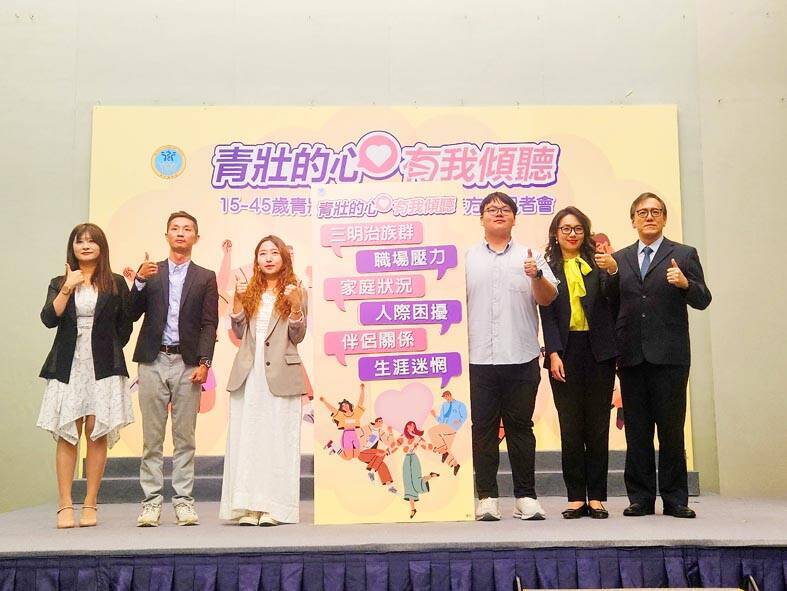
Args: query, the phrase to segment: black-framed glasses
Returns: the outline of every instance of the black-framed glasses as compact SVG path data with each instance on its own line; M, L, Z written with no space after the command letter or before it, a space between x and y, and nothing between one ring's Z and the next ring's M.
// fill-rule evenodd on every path
M571 226L565 225L558 228L558 229L562 234L567 236L573 233L578 236L584 235L584 229L582 225L576 226Z
M493 215L499 214L508 215L513 213L511 208L505 206L501 207L495 206L489 206L485 208L484 212Z
M660 218L663 214L663 209L659 208L650 208L652 209L643 208L635 211L636 216L641 219L645 219L649 215L655 219Z

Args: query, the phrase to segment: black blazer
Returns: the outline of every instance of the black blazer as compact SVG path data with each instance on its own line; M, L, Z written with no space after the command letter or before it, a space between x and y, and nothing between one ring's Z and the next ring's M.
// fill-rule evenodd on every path
M620 351L619 366L624 367L636 365L645 361L655 364L676 365L690 365L690 344L687 306L701 310L710 304L712 296L705 283L703 271L696 249L664 238L652 261L644 280L641 278L637 254L638 242L612 254L619 266L618 273L610 277L617 308L616 329ZM684 291L668 283L665 275L673 258L689 282L689 287Z
M580 299L589 327L589 337L592 354L596 361L600 362L615 358L617 354L613 315L607 292L608 274L594 267L590 273L583 277L586 291L586 295ZM553 352L561 353L565 351L568 341L571 310L568 288L562 261L550 266L559 282L557 296L549 306L539 306L545 345L545 356L544 367L550 370L549 354Z
M130 337L132 331L129 290L123 277L117 274L113 274L118 294L99 293L94 316L91 340L96 381L114 375L128 376L123 350ZM53 302L61 288L63 276L57 276L50 281L46 302L42 308L40 316L44 325L49 328L57 328L55 340L39 375L43 378L54 379L68 384L77 338L77 320L74 296L70 298L63 313L59 318L55 313Z
M216 339L218 320L218 294L216 277L214 272L197 265L192 261L188 267L181 295L178 323L181 354L185 365L196 366L202 357L212 360ZM167 260L157 262L158 272L149 279L142 290L138 290L135 283L131 291L131 301L132 317L135 322L145 313L144 321L137 342L133 358L134 362L149 363L155 360L160 350L167 317L169 302L169 269Z

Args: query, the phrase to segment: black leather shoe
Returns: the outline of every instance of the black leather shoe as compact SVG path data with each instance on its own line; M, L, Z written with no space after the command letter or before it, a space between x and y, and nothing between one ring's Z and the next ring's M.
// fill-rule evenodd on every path
M695 511L688 507L684 505L676 505L678 506L669 507L665 506L663 512L664 515L672 516L678 518L683 518L692 519L696 517Z
M576 509L568 508L561 512L564 519L577 519L587 515L588 513L588 505L584 504Z
M589 505L588 506L589 516L594 519L606 519L610 516L608 512L603 506L597 509Z
M647 506L641 503L634 502L629 505L623 512L623 516L632 516L636 517L649 515L653 515L655 512L653 506Z

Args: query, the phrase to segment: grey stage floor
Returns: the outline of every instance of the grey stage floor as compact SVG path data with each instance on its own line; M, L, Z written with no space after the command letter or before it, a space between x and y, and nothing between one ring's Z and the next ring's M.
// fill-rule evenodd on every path
M194 527L179 527L174 524L172 508L166 505L161 526L157 528L134 528L139 506L134 504L104 505L100 507L98 528L55 530L55 508L47 505L0 514L0 558L37 555L102 554L220 553L229 552L389 551L485 549L520 547L685 546L787 546L787 499L746 499L712 496L691 498L690 505L699 514L696 520L685 520L659 515L629 519L621 515L628 500L614 497L606 504L612 515L608 520L565 520L559 515L565 504L563 498L549 497L540 499L548 514L546 521L526 522L512 518L513 499L500 499L504 517L501 522L468 522L333 526L314 526L313 521L313 502L301 502L301 524L271 528L241 527L218 520L218 503L198 503L201 525Z

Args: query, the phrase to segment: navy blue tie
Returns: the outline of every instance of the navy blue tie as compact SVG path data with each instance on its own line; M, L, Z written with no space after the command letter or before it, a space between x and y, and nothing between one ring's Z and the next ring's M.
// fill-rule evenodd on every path
M651 254L653 251L648 245L642 251L644 255L643 260L641 266L641 277L644 279L647 272L651 263Z

